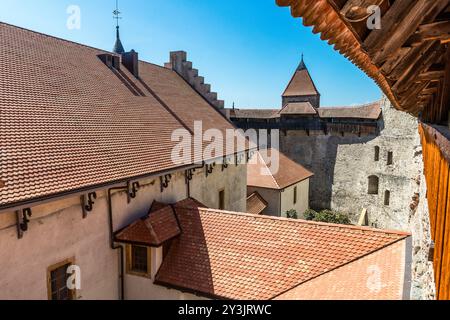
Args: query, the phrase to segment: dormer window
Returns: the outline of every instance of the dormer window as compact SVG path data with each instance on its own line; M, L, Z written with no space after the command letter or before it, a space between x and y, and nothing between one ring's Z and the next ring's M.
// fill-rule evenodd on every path
M151 277L151 249L148 247L136 245L127 245L126 249L127 253L127 273L130 274L143 277Z

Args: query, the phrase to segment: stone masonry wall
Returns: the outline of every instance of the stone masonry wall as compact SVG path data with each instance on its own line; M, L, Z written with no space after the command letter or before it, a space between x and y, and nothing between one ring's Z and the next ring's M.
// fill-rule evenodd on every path
M416 119L405 113L396 110L392 107L387 99L383 99L382 104L383 115L380 125L382 129L381 134L377 136L360 136L349 134L341 135L325 134L321 132L310 132L310 137L304 131L288 131L286 135L281 134L280 141L281 150L290 157L316 174L311 180L310 203L311 207L317 209L329 208L351 214L352 221L357 222L360 214L364 208L368 210L369 224L375 227L393 229L407 229L410 212L410 205L416 192L420 169L420 159L421 151ZM379 180L378 195L368 195L369 176L376 176ZM389 205L385 205L385 191L390 191L390 198ZM393 152L393 165L388 165L388 152ZM379 148L379 160L375 161L375 147Z
M310 203L311 207L316 209L329 208L349 214L355 224L358 220L361 212L364 208L368 210L368 224L378 228L404 230L412 233L411 299L418 300L435 299L435 288L433 266L428 257L431 240L429 215L426 195L427 189L423 171L423 161L417 119L403 112L395 110L385 97L382 102L383 115L380 124L382 130L379 135L360 137L353 135L325 135L321 132L307 134L301 131L288 131L286 135L280 135L280 148L286 154L316 174L311 180ZM378 194L368 195L369 184L368 176L377 176L379 180ZM389 205L385 204L385 191L390 191ZM393 163L388 165L388 152L393 152ZM379 147L379 161L375 161L375 147Z

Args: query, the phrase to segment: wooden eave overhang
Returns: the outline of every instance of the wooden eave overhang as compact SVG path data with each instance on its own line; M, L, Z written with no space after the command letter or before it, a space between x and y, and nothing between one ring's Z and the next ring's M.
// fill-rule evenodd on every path
M281 0L275 0L279 6L290 6L292 17L302 17L304 26L313 26L313 33L320 33L321 39L326 41L374 80L396 108L417 116L422 113L423 120L433 122L443 122L448 120L448 107L450 103L449 83L450 55L449 45L450 39L450 15L449 0ZM366 9L372 5L378 5L381 13L381 30L370 30L367 26L367 20L371 14Z

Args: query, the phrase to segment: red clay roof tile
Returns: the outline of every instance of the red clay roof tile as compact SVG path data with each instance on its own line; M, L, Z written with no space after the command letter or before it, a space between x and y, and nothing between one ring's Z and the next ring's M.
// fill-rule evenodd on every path
M306 69L297 70L294 74L284 93L283 92L283 97L290 96L299 96L318 95L319 93L315 86L315 85L310 75L308 70Z
M172 245L156 276L155 284L186 290L212 298L239 299L271 299L305 282L391 245L408 237L407 233L376 230L368 228L345 226L236 213L202 208L189 200L174 206L182 231L181 235L173 241ZM392 268L403 268L396 261ZM350 284L347 290L353 290Z
M282 109L279 113L282 115L315 115L318 113L317 112L311 104L310 102L299 102L297 103L289 103L284 107Z
M376 120L378 120L382 113L380 101L375 102L363 105L351 107L322 107L317 109L320 118L352 118Z
M273 156L278 157L279 161L278 166L267 163L259 152L255 153L249 162L247 173L247 183L249 186L281 190L309 178L313 176L314 174L289 158L281 152L275 149L268 149L268 155L269 159Z
M0 99L0 164L0 180L4 181L4 185L0 190L0 208L46 196L56 195L174 169L181 166L172 162L171 151L177 143L170 140L175 129L192 128L194 119L203 121L203 129L214 127L222 130L234 128L221 114L210 105L173 71L140 61L140 80L137 80L122 64L120 76L128 79L128 86L97 57L104 51L5 24L0 22L1 53L0 66L0 85L2 92ZM130 91L130 85L145 96L137 96ZM153 96L151 90L158 95L159 100Z
M127 227L119 231L115 235L115 239L117 242L132 243L149 246L158 247L162 245L165 242L179 235L181 232L175 215L172 207L167 205L157 210L152 212L146 217L136 221Z

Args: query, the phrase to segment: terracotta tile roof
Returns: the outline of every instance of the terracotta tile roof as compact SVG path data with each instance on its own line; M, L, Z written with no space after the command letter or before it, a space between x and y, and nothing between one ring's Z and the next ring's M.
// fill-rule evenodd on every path
M404 283L408 281L408 275L404 271L412 266L406 264L405 254L408 249L406 245L407 240L402 240L359 259L349 264L347 264L333 271L306 282L291 290L277 297L277 299L284 300L396 300L409 299L404 289Z
M322 107L317 109L318 113L321 118L354 118L375 120L379 119L381 115L381 103L382 102L378 101L373 103L352 107Z
M285 106L279 113L282 115L315 115L318 113L317 112L311 104L312 103L306 102L300 102L298 103L290 103Z
M164 205L164 207L152 212L144 218L138 220L115 234L115 239L117 242L130 243L155 247L159 247L165 242L177 236L181 233L175 214L171 206Z
M284 92L282 96L284 97L289 96L301 96L314 95L318 95L319 93L307 69L296 70L290 82Z
M275 149L269 149L268 152L269 159L273 156L279 158L279 166L268 163L267 164L260 152L255 153L249 162L247 172L247 183L249 186L273 189L281 190L300 182L313 176L314 174L289 158L281 152Z
M211 298L264 300L274 298L306 282L396 243L408 237L407 233L376 230L368 228L328 224L229 212L202 208L186 202L174 206L182 231L181 235L174 240L156 276L155 283L160 285L196 293ZM392 259L391 268L398 270L405 266ZM352 290L352 283L346 283L346 290Z
M230 109L230 117L240 119L238 118L261 119L274 118L279 117L279 110L277 109Z
M140 61L140 80L137 80L122 64L120 74L134 84L135 91L140 91L143 96L136 96L98 57L104 51L5 24L0 22L1 53L0 66L0 85L2 92L0 99L0 151L0 180L6 184L0 191L0 208L46 196L56 195L177 168L171 159L171 150L177 143L171 141L172 132L177 129L192 128L194 120L202 120L204 130L213 127L222 129L234 127L216 109L211 106L180 77L174 71ZM154 91L160 99L154 97L149 90Z
M153 202L149 210L149 215L152 212L159 210L168 206L167 204L157 201L153 201Z
M257 192L253 192L247 199L247 212L251 214L260 214L267 208L268 204L266 200Z

